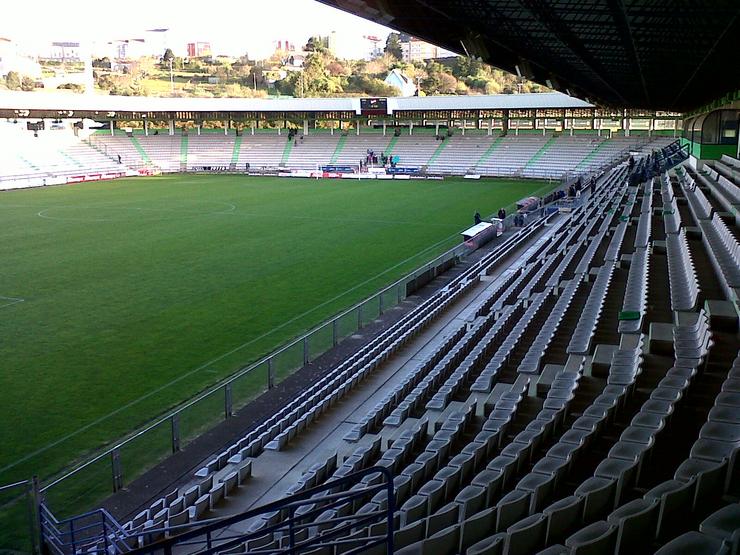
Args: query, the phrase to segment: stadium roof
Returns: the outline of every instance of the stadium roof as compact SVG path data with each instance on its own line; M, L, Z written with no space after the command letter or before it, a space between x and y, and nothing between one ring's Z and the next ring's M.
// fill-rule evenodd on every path
M740 50L740 1L730 0L498 0L318 0L324 3L428 40L444 48L478 57L493 65L562 91L608 106L689 112L740 88L738 57Z
M227 112L231 113L308 112L352 112L360 115L360 98L290 98L268 99L230 98L175 98L39 93L8 92L0 94L0 113L5 114L12 110L14 117L24 117L24 112L28 110L30 116L40 113L58 112L60 117L80 117L95 112L103 116L109 113L121 112L132 113L201 113ZM582 100L559 93L542 93L538 94L509 94L478 96L443 96L388 98L388 110L391 114L398 110L409 111L511 109L588 108L593 107Z

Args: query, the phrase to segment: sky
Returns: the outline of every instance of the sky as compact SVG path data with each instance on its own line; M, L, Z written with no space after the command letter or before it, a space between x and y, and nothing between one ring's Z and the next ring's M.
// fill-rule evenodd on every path
M3 3L0 21L0 37L6 37L32 49L53 41L104 41L139 37L145 29L168 28L168 41L176 54L184 55L186 42L211 41L214 54L239 55L247 53L254 59L262 59L272 53L276 40L288 40L300 46L312 35L326 35L336 30L339 57L358 58L367 56L372 45L362 36L373 35L385 39L390 29L311 0L120 0L116 2L93 0L17 0Z

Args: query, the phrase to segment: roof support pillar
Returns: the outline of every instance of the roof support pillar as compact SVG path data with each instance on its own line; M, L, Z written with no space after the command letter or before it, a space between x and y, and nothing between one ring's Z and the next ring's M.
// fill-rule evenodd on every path
M113 120L110 120L109 123L110 133L112 137L114 134L114 124Z
M467 123L467 119L463 119L462 122L462 136L465 136L466 127Z
M413 121L410 121L409 124L409 134L411 137L413 130Z
M171 119L168 122L168 135L173 136L175 133L175 121Z
M492 136L493 124L493 118L490 118L488 122L488 126L487 133L488 136Z
M146 119L143 120L143 124L144 132L145 136L148 136L148 120Z
M197 132L197 136L200 136L201 134L202 126L199 122L196 127Z
M386 135L386 123L387 122L383 121L382 127L383 133L384 138Z
M623 128L625 137L629 137L630 135L630 119L627 113L626 108L623 112L622 128Z
M307 136L309 135L309 123L307 119L304 119L303 122L303 134Z

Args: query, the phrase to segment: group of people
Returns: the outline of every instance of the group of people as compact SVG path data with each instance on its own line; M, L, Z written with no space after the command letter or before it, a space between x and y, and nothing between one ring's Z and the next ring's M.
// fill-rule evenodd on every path
M569 186L568 191L568 197L580 199L584 185L580 176L574 183ZM588 184L589 190L592 195L595 193L596 183L596 177L592 176Z
M304 136L303 134L299 134L297 130L293 129L289 129L288 134L288 141L294 140L294 146L298 146L299 142L299 140L301 144L304 140Z
M382 164L383 167L387 167L396 168L396 160L392 156L388 156L382 151L378 157L372 149L367 149L365 158L360 160L359 164L360 170L362 170L372 165Z

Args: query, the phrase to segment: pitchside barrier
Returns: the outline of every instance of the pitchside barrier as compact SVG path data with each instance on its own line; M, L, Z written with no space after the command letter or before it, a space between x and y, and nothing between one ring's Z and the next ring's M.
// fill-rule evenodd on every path
M265 391L272 388L297 370L320 356L376 319L440 273L455 265L475 248L462 242L371 296L338 314L269 355L238 371L231 376L73 469L40 486L35 478L0 488L0 548L11 547L21 550L34 549L38 525L28 508L42 500L58 519L68 518L99 503L111 494L118 491L168 456L179 451L200 435L220 422L233 416L236 412ZM544 207L524 220L526 226L536 223L548 210ZM504 231L515 226L515 214L509 214L503 221ZM533 194L540 194L553 189L549 184Z

